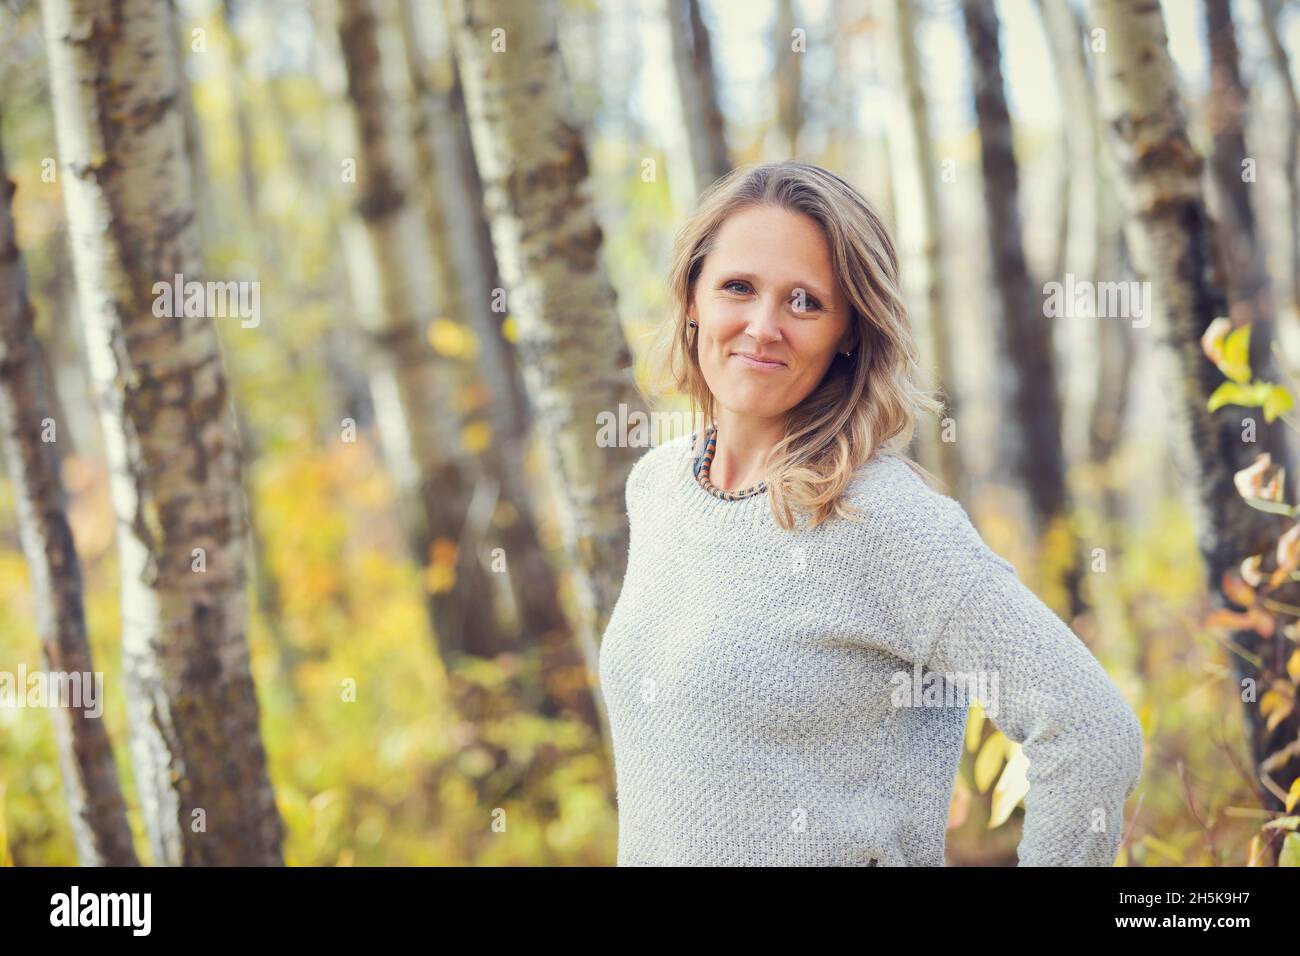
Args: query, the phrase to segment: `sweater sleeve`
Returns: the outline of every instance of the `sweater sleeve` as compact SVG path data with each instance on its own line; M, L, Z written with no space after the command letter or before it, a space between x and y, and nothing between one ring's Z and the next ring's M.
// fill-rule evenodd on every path
M1024 828L1019 848L1019 866L1112 866L1122 836L1124 803L1135 788L1142 767L1144 742L1140 722L1112 680L1076 634L1020 580L1013 566L985 545L959 503L949 499L952 535L966 542L974 559L963 577L961 593L932 647L925 667L940 674L974 675L994 700L984 703L995 726L1012 740L1020 743L1028 762Z

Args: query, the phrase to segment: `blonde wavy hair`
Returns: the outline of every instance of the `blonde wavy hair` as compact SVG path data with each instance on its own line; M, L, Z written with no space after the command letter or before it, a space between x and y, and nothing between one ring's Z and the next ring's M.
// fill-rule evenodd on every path
M766 204L809 216L820 226L831 250L833 272L851 308L852 347L850 357L837 352L822 382L787 415L785 434L767 457L764 475L774 518L786 531L794 528L793 507L808 514L813 528L833 516L859 520L843 497L856 471L879 450L899 454L927 483L936 488L940 482L905 453L920 416L940 414L943 406L923 384L916 345L901 289L898 258L888 230L869 201L841 177L817 165L796 160L741 165L711 185L701 197L696 210L676 233L668 285L675 315L670 323L664 323L655 350L660 395L668 383L690 399L693 415L713 423L716 404L699 364L695 329L689 326L687 310L704 262L724 221L739 209Z

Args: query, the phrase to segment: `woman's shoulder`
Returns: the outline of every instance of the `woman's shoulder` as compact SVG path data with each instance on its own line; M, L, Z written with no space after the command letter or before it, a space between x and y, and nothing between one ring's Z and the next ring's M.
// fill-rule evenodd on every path
M882 510L887 508L896 511L942 511L957 505L956 501L933 487L923 478L909 458L897 451L878 449L867 461L856 469L846 488L845 497L849 504Z
M1015 572L1013 566L990 548L980 534L964 504L931 486L902 453L880 451L856 471L845 497L847 502L864 520L844 523L858 528L855 533L864 537L872 550L891 555L901 555L964 567L992 562L999 570Z

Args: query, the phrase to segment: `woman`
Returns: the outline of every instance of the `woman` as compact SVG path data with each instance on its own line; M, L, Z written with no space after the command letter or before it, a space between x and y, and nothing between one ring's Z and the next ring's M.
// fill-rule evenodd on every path
M1019 580L1013 566L987 548L959 503L929 487L903 452L919 416L939 408L917 385L916 350L900 291L897 256L883 223L865 199L835 173L800 161L740 167L712 187L678 237L670 284L677 305L669 363L677 384L701 410L709 430L662 443L639 458L626 481L630 544L627 572L600 649L600 679L609 714L617 777L619 865L756 864L943 865L946 822L967 716L964 688L979 698L1000 730L1022 745L1030 767L1020 865L1111 865L1121 838L1123 805L1141 772L1143 741L1139 722L1119 691L1074 633Z

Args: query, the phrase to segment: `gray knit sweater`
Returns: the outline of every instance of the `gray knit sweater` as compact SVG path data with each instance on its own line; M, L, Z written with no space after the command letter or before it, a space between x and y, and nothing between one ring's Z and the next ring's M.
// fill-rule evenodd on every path
M1076 635L1020 581L1014 567L986 546L959 503L930 489L897 454L879 453L854 476L848 501L864 513L865 524L834 518L814 530L799 511L793 533L774 523L767 493L731 502L712 497L695 479L690 434L648 450L636 463L625 485L631 542L626 577L600 648L599 677L611 725L619 819L617 865L943 865L947 816L968 713L967 694L981 699L998 729L1022 745L1030 766L1019 865L1112 865L1121 838L1124 805L1142 770L1143 738L1139 722L1119 690Z

